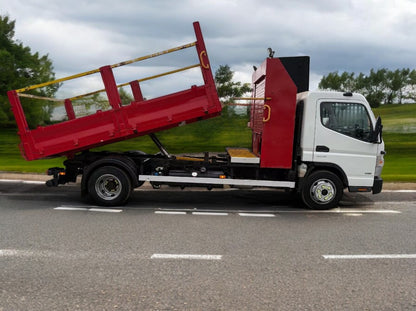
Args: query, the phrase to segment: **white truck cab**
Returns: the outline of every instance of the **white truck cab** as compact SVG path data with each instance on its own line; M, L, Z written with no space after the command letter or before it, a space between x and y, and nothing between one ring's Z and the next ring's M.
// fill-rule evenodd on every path
M342 183L352 192L367 192L380 193L382 186L381 171L384 164L384 143L381 136L381 121L374 116L370 106L364 97L359 94L335 92L304 92L297 95L297 103L303 105L302 127L300 143L301 151L301 160L303 165L324 168L342 177ZM307 191L312 191L312 199L317 204L323 204L333 196L337 186L333 181L323 177L310 185ZM308 171L304 168L303 172Z

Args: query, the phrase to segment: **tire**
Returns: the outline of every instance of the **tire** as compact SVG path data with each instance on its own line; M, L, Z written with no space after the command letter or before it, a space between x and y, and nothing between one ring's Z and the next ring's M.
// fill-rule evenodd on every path
M88 180L88 192L90 197L96 204L104 206L117 206L126 204L130 196L132 189L132 184L127 174L120 168L113 166L105 166L98 168L92 172Z
M322 210L331 209L337 207L340 200L341 200L343 193L343 185L339 177L333 173L329 171L316 171L307 176L302 188L301 193L301 197L302 201L307 207L311 209Z

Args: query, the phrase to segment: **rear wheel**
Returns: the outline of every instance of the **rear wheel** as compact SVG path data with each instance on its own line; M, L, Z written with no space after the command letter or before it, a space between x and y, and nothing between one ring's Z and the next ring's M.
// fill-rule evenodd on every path
M343 185L339 177L333 173L329 171L317 171L312 173L307 177L302 189L301 193L301 197L303 202L308 208L322 210L334 208L337 206L342 197L343 193Z
M120 168L112 166L105 166L97 169L90 175L88 182L88 192L90 196L97 204L105 206L116 206L125 204L129 199L132 189L131 181L125 172Z

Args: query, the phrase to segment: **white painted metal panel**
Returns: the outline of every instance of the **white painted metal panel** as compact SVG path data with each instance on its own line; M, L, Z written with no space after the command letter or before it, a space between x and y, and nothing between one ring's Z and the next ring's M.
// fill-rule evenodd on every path
M143 175L139 175L139 181L166 182L170 183L191 184L225 185L246 186L268 187L289 188L295 188L295 182L287 181L256 180L240 179L231 179L209 178L187 177L165 176Z

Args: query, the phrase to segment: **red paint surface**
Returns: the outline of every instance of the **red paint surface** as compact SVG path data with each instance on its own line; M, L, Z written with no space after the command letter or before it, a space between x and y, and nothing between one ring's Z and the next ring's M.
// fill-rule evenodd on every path
M260 166L263 168L292 168L292 163L293 145L295 121L297 88L278 58L271 59L267 58L253 75L253 97L258 98L272 98L269 100L256 100L252 108L251 117L251 125L253 134L252 143L253 152L260 157ZM263 121L269 117L269 110L265 105L271 106L270 120L266 122Z

